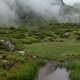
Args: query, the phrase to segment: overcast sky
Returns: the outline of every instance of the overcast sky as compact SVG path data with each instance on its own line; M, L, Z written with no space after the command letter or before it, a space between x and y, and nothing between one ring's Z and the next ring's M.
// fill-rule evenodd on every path
M75 3L80 3L80 0L63 0L66 4L73 5Z

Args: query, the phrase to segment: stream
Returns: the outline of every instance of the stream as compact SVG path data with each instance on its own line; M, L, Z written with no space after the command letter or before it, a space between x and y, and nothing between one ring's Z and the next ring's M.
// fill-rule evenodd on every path
M58 64L55 62L49 62L43 67L41 67L38 73L38 75L36 79L34 80L69 80L69 75L70 71L66 71L68 70L64 67L62 68L58 67Z

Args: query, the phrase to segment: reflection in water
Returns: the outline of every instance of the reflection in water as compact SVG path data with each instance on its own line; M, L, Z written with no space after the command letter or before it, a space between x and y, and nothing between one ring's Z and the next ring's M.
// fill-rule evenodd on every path
M69 73L70 71L67 72L66 68L60 68L58 67L57 69L57 64L53 63L47 63L47 65L46 65L39 70L38 76L36 80L69 80Z

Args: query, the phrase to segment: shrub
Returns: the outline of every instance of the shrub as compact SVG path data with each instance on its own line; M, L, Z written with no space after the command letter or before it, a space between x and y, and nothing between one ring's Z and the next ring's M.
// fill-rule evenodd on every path
M16 28L15 27L11 27L8 29L12 30L16 30Z
M14 35L13 38L20 39L25 39L26 38L25 34L21 33Z
M16 31L25 33L26 32L30 30L26 28L28 27L22 26L21 26L17 28Z
M4 44L0 42L0 50L10 51L8 49L5 45L2 45Z
M80 36L79 35L76 39L76 40L80 40Z
M27 39L22 39L20 40L22 44L30 44L40 42L40 40L36 38L32 37L28 37Z

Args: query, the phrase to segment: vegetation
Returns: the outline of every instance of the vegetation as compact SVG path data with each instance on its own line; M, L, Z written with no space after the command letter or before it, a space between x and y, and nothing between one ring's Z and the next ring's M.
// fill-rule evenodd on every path
M34 55L39 57L49 59L63 61L73 59L77 59L75 58L79 59L80 57L80 48L79 50L80 44L79 43L75 43L71 42L73 43L69 42L50 42L46 43L40 43L29 45L25 45L25 49L24 49L27 53L28 54L34 56Z
M22 65L18 65L18 66L11 69L9 73L7 73L7 79L6 80L32 80L36 77L34 76L37 76L37 72L39 67L44 65L46 63L44 61L38 60L34 60L36 61L29 62ZM5 79L5 77L3 78ZM11 74L11 72L12 72L12 73Z
M37 76L37 72L40 66L42 66L46 63L44 61L36 59L33 56L42 58L47 59L56 60L61 62L65 62L65 60L68 60L70 62L66 65L67 69L71 69L70 78L72 80L80 80L79 73L80 75L80 61L80 48L79 50L80 44L80 24L78 23L64 23L60 24L58 23L54 24L51 22L45 23L47 22L38 20L37 22L36 20L37 25L41 27L33 28L28 28L24 26L25 24L21 26L16 28L14 27L0 27L0 40L7 40L11 42L14 46L15 48L13 52L9 52L8 48L1 43L3 42L0 42L0 80L32 80ZM34 21L33 18L31 19L32 23L26 23L29 25L33 25ZM26 54L23 55L17 51L24 51ZM62 66L62 64L59 65ZM43 23L43 27L42 25Z

